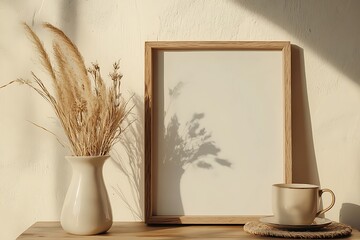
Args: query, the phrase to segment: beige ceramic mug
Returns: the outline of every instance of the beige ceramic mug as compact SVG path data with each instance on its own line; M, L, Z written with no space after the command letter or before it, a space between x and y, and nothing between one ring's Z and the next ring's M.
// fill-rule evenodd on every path
M326 212L332 208L335 202L335 196L333 192L329 189L320 189L320 187L316 185L304 184L274 184L272 188L272 204L274 217L276 222L280 224L293 225L308 225L312 223L316 217ZM331 194L332 198L330 205L326 208L322 210L318 210L319 205L321 197L324 192L327 192Z

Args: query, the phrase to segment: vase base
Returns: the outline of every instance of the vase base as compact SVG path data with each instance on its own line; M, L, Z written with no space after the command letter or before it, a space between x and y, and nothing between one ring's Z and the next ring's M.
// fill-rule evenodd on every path
M84 236L93 235L104 234L111 228L112 224L112 221L111 223L107 223L103 225L99 226L77 226L70 224L66 224L61 222L61 225L64 231L70 234L75 235L80 235Z

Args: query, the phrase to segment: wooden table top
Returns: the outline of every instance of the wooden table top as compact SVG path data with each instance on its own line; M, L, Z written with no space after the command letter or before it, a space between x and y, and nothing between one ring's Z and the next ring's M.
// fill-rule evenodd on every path
M17 238L31 240L39 239L46 240L50 239L54 240L61 239L117 239L136 240L140 239L153 240L170 240L193 239L199 240L212 239L225 240L242 239L260 239L264 240L277 239L280 238L260 237L251 235L243 231L243 227L238 225L176 225L148 226L143 223L114 222L112 227L106 234L90 236L79 236L68 234L62 229L59 222L38 222L33 225ZM360 232L354 229L351 236L344 239L360 240Z

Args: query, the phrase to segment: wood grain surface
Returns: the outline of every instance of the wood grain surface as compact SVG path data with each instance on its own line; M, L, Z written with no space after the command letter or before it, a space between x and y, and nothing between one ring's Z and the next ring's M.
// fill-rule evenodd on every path
M278 239L280 238L260 237L243 232L243 227L239 225L189 225L164 225L148 226L143 223L135 223L115 222L109 232L101 235L87 236L78 236L65 233L61 227L59 222L37 222L17 238L18 239L34 240L37 239L47 240L68 239L118 239L135 240L139 239L156 240L169 240L194 239L198 240L207 239L231 240L236 239ZM360 234L358 230L353 230L353 235L346 239L360 240Z

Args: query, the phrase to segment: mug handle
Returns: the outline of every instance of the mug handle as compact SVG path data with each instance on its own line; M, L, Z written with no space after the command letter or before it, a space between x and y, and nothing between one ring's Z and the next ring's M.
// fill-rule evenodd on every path
M330 205L326 208L317 212L316 216L318 216L322 214L323 214L329 210L334 206L335 202L335 194L329 189L320 189L319 192L319 196L322 197L322 194L325 192L329 192L331 194L332 198Z

